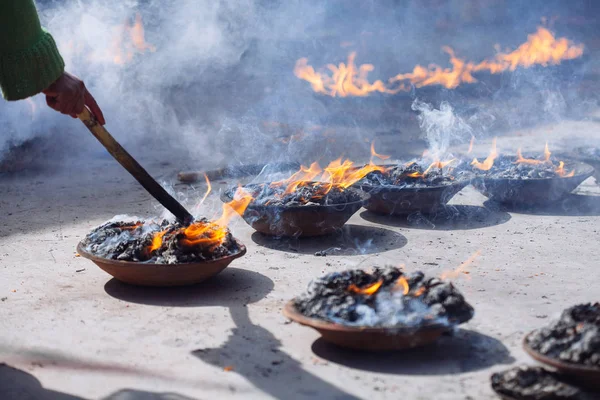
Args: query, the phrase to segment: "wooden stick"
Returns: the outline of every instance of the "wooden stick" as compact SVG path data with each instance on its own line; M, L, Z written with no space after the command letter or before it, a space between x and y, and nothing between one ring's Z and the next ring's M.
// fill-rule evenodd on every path
M98 123L87 107L85 107L82 113L78 114L78 117L95 137L118 162L147 190L153 197L176 217L180 221L187 225L193 221L192 215L155 180L146 171L112 136L102 125Z

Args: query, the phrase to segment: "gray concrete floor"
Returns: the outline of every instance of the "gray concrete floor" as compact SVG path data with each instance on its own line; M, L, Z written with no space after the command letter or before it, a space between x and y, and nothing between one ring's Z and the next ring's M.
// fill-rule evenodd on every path
M0 230L0 363L0 398L98 399L331 398L494 399L489 383L490 374L518 363L532 363L520 347L525 333L546 323L568 305L598 300L600 189L593 178L588 179L568 202L531 214L484 207L485 198L469 186L452 200L458 217L449 221L401 220L378 217L361 210L351 219L343 235L308 241L274 241L255 234L241 219L232 224L233 233L248 246L248 253L211 281L192 287L160 290L138 288L120 284L87 260L76 256L75 245L89 230L117 214L152 216L161 212L148 195L110 159L100 159L85 165L0 179L2 224ZM310 279L328 272L356 267L404 263L409 271L418 269L434 275L453 269L479 249L481 257L454 281L477 311L474 318L454 334L427 348L402 353L372 354L337 349L324 343L315 331L287 321L280 312L285 302L305 289ZM503 136L498 145L514 151L519 145L540 152L546 139L553 149L597 136L598 122L567 121L549 128L541 127ZM151 172L170 180L178 168L145 162ZM217 214L220 206L216 195L201 209L206 216ZM197 200L198 193L183 186L175 186L182 196ZM314 257L314 251L329 249L328 257ZM490 143L479 143L484 154ZM226 185L214 182L215 189Z

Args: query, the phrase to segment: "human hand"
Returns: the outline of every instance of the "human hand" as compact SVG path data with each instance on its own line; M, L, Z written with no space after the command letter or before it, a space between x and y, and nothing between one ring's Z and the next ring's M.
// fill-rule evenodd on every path
M85 106L87 106L100 124L105 125L105 120L101 110L93 97L86 88L84 82L75 76L64 71L59 78L46 89L42 91L46 96L46 100L49 107L61 113L69 115L77 119L77 114L82 112Z

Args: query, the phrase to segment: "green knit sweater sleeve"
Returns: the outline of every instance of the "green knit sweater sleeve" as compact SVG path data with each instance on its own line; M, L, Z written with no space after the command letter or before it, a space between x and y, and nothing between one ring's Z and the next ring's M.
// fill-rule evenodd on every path
M64 62L51 35L42 28L39 19L33 0L0 0L0 86L3 96L7 100L19 100L35 95L45 89L59 77L64 70Z

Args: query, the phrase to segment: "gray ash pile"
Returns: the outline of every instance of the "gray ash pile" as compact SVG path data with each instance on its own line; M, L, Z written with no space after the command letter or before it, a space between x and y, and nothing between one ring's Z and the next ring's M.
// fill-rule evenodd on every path
M175 264L206 261L220 258L235 253L239 250L238 245L227 228L206 219L200 219L188 226L184 226L177 222L172 222L165 220L160 222L135 220L127 222L119 221L110 221L91 231L82 242L86 250L98 257L115 260L164 264Z
M517 400L591 400L597 398L592 394L584 392L578 387L567 382L563 376L540 367L524 366L520 366L498 373L494 373L491 377L491 384L492 388L496 393L505 398Z
M472 174L465 168L459 170L455 168L460 164L457 160L453 159L445 162L436 161L428 165L423 160L416 162L388 166L382 171L375 171L371 172L356 185L361 185L372 186L392 186L412 188L421 188L450 185L459 181L468 180Z
M289 207L323 205L337 205L350 203L360 201L362 197L353 189L344 188L340 185L322 182L311 182L299 181L292 184L267 183L247 185L243 188L253 196L252 206L280 206Z
M348 326L399 328L412 328L417 329L428 326L452 326L469 320L474 315L474 309L467 303L462 295L451 283L427 277L421 272L404 273L401 269L394 267L377 268L371 273L360 270L350 270L328 274L310 283L307 292L295 299L295 308L305 316Z
M600 368L600 303L590 304L588 303L574 306L564 310L559 319L548 326L533 332L527 339L526 344L536 351L547 357L568 363Z

